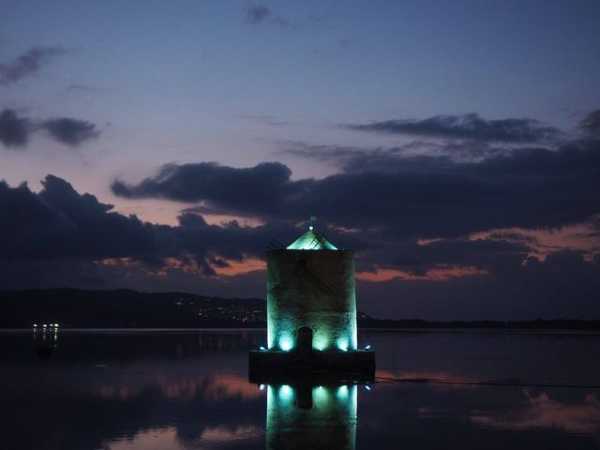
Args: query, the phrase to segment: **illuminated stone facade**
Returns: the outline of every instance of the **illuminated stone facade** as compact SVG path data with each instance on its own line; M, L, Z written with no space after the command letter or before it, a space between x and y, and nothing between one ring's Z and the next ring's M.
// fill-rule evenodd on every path
M356 304L353 251L339 250L311 228L285 249L272 250L267 253L267 310L268 344L269 350L291 351L298 349L300 331L309 332L309 342L314 351L352 351L357 349Z

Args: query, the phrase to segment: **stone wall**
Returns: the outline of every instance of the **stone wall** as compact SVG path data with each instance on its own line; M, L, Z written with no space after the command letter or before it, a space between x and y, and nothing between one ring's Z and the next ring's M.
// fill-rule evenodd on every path
M274 250L267 253L267 303L268 343L269 349L291 350L295 347L297 330L305 326L313 329L313 350L355 350L357 346L356 307L353 252L349 251L317 250Z

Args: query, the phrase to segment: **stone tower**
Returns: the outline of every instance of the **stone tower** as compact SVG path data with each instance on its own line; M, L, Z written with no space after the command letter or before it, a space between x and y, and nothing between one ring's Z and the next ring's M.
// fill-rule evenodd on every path
M310 229L284 249L271 250L267 254L267 311L268 349L287 352L294 351L303 353L315 351L334 352L356 351L357 347L356 303L353 252L348 250L340 250L315 231L311 224Z

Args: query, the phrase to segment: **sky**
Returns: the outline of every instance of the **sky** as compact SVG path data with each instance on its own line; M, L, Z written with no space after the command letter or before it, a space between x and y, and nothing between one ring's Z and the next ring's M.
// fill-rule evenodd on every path
M179 290L219 296L262 297L265 293L264 251L275 243L288 243L305 230L309 217L317 216L317 228L338 246L356 250L359 309L378 317L452 319L600 318L600 41L597 37L600 4L596 1L282 1L156 1L104 2L1 0L0 33L0 289L71 287L100 289L127 288L152 291Z

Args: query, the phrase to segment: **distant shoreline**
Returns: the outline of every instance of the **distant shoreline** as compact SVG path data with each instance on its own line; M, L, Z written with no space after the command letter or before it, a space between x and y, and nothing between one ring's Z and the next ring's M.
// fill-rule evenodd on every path
M417 334L484 334L531 335L555 335L600 336L600 329L552 328L483 328L479 327L449 328L436 327L408 328L359 327L360 332L394 333ZM201 332L227 333L236 332L266 332L266 327L245 327L233 326L229 327L169 328L104 328L100 327L86 328L61 328L59 333L74 334L80 333L101 334L143 334L147 333L182 334ZM0 328L0 334L33 334L32 328Z
M85 290L63 288L35 290L0 291L0 330L31 330L34 324L38 324L40 331L44 324L59 324L61 330L187 330L192 331L205 329L216 330L260 330L266 327L265 300L256 298L223 298L176 292L162 292L150 293L127 290ZM543 331L562 332L600 332L600 320L561 319L511 320L450 320L444 321L417 319L379 319L358 311L358 325L361 330L400 331L410 332L461 331L475 330L486 331L539 332Z

